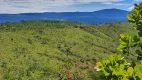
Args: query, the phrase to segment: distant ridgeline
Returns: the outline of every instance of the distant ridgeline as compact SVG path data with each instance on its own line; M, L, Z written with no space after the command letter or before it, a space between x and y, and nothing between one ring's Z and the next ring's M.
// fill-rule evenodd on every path
M29 13L13 14L0 14L0 22L15 22L23 20L58 20L72 22L76 22L91 23L91 24L98 23L114 22L122 21L120 22L127 22L127 20L126 15L130 12L126 11L117 9L105 9L101 10L92 12L62 12L58 13L54 12L36 13Z

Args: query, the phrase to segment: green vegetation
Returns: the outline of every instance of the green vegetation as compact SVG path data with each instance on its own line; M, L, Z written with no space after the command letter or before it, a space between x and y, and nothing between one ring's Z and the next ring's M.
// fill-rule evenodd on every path
M95 24L91 24L75 23L71 22L53 21L23 21L19 22L9 23L10 22L0 24L0 80L62 80L66 79L79 80L93 80L97 78L97 80L99 80L98 77L98 73L94 72L95 63L100 60L106 58L109 54L118 52L117 51L116 49L119 44L118 40L119 38L119 34L121 33L135 31L132 26L128 23L117 22L117 23Z
M118 54L115 54L111 55L108 59L104 60L101 61L96 63L96 69L97 71L101 71L103 79L110 80L142 80L142 3L138 4L135 4L135 7L131 13L127 16L130 23L133 23L134 27L139 31L135 32L138 34L135 34L131 35L126 33L124 34L120 34L120 38L119 40L120 44L118 48L116 48L124 54L128 56L131 55L133 55L133 57L136 57L138 61L134 61L134 59L130 60L133 62L129 63L128 62L128 61L123 59L123 57L121 58L122 57Z

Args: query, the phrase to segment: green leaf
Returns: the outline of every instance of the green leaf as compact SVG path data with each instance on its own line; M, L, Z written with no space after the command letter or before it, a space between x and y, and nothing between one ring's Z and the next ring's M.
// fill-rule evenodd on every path
M98 68L102 68L103 66L104 65L100 62L97 62L96 65Z
M111 74L105 71L104 72L105 76L109 76Z
M133 76L134 70L132 67L129 67L127 71L127 72L131 78Z

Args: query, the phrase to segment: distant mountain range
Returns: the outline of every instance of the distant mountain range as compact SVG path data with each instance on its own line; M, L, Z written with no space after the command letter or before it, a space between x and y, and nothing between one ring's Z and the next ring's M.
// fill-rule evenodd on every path
M123 22L127 22L127 20L126 15L130 12L128 11L117 9L105 9L101 10L92 12L59 12L61 13L57 12L53 12L37 13L29 13L13 14L0 14L0 22L15 22L23 20L59 20L73 22L78 22L89 23L93 24L98 23L115 22L121 21Z

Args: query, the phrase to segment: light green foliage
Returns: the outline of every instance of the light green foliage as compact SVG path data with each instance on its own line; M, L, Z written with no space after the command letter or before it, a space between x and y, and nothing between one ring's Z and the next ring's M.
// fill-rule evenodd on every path
M119 44L120 42L120 44L118 48L116 49L123 52L123 54L128 54L126 55L133 54L135 46L137 45L139 40L136 36L132 37L131 35L124 33L126 34L120 34Z
M129 16L127 16L130 23L133 23L134 27L138 30L138 35L133 36L131 37L130 35L131 39L130 38L128 39L130 42L131 43L131 42L134 44L132 44L125 43L130 46L126 46L124 47L131 48L136 52L132 52L138 54L136 55L138 60L142 60L142 50L141 52L142 48L142 3L138 4L140 5L136 4L135 3L135 8L133 10L130 14L127 15ZM120 46L122 46L122 42L120 42ZM124 48L121 49L124 51ZM119 39L122 40L122 38ZM129 49L128 51L130 51Z
M127 15L127 17L130 23L134 23L135 24L134 28L135 27L139 30L141 30L142 28L142 3L138 4L140 5L136 4L135 5L135 6L131 13Z
M104 77L105 80L140 80L142 79L141 74L142 76L142 65L139 64L133 67L133 64L132 66L130 62L129 64L127 60L126 60L118 54L115 54L111 55L107 58L109 59L103 60L101 62L97 62L96 65L96 70L99 71L100 71L104 74L100 77Z
M107 59L100 62L96 63L96 69L101 70L104 75L104 79L119 80L142 80L142 63L138 63L133 60L132 59L132 63L128 63L127 60L125 60L121 59L120 55L114 54L112 55ZM141 2L138 6L136 3L134 10L127 16L130 23L133 23L134 27L139 31L135 31L138 32L138 35L134 35L126 34L127 33L123 34L120 34L120 38L119 40L120 44L118 48L117 48L118 50L123 52L123 54L127 54L127 56L131 55L132 54L134 58L136 55L137 59L138 60L142 60L142 4Z
M114 54L110 56L109 55L108 59L104 60L100 62L97 62L96 64L96 68L100 69L100 71L102 71L104 75L101 77L104 77L106 79L116 80L120 80L124 77L122 76L125 76L127 71L126 71L130 65L126 65L129 63L125 60L124 59L123 60L121 56L117 54Z

